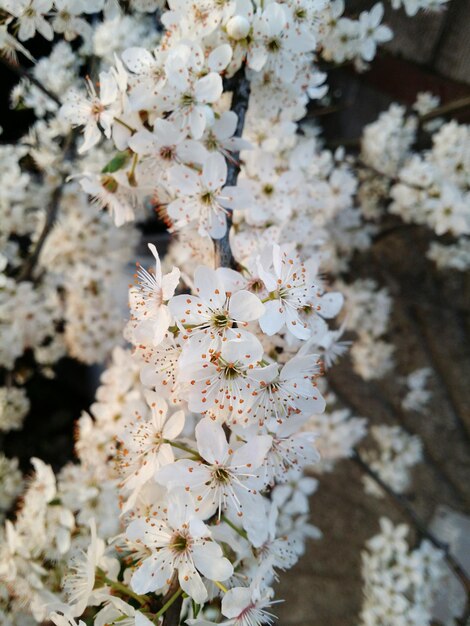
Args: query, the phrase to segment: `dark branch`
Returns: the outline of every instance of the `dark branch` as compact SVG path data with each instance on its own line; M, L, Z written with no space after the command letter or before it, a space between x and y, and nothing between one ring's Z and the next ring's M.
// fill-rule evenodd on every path
M0 56L0 61L3 65L16 74L20 77L28 80L44 94L53 101L60 107L61 103L57 96L55 95L39 81L33 76L30 73L27 69L18 64L16 64L10 61L4 56Z
M420 536L428 540L437 548L442 551L445 561L455 575L459 580L464 588L467 595L467 603L470 602L470 580L465 571L450 552L449 545L441 541L430 531L411 506L407 498L396 492L363 460L358 451L354 451L352 459L361 470L364 473L374 481L389 497L393 502L397 509L411 522Z
M55 223L62 194L63 185L59 185L54 191L52 195L51 201L47 209L45 222L43 228L32 253L26 260L17 276L17 282L32 280L33 272L36 265L45 242Z
M245 117L248 107L250 92L250 83L246 76L244 66L242 66L233 77L226 82L226 88L232 91L233 95L232 100L231 110L237 114L238 118L236 130L234 136L238 137L242 136L245 121ZM229 237L232 220L232 214L231 210L227 210L227 230L224 236L220 239L214 240L215 256L215 263L216 267L233 267L234 261L230 246ZM227 177L226 184L230 186L236 186L240 170L239 153L237 152L233 154L233 162L228 160L227 167Z
M163 616L163 626L179 626L180 622L181 611L183 599L181 594L172 605L168 609ZM176 575L174 575L168 591L162 600L162 606L164 606L167 601L177 592L179 588L179 584L178 579Z
M33 273L46 240L52 229L56 221L65 182L65 174L62 181L54 190L52 194L51 200L47 209L45 221L42 230L31 254L26 259L19 271L16 277L17 282L32 280ZM64 152L64 160L72 160L75 146L74 139L74 134L70 133L65 139L63 148Z

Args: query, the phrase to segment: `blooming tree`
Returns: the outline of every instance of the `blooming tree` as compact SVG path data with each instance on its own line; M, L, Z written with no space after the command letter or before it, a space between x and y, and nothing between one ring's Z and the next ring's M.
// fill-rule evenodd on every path
M1 428L18 428L29 406L17 366L27 352L46 373L64 353L90 364L113 352L92 407L77 420L76 463L64 466L57 475L41 459L33 459L34 472L14 520L8 519L0 536L0 609L6 624L34 624L49 619L58 626L179 624L252 626L273 623L274 582L302 556L307 539L321 536L308 519L309 501L317 482L303 470L330 471L338 459L350 457L367 430L365 420L339 408L323 374L349 347L342 334L354 330L358 338L351 350L355 370L367 381L384 375L393 365L393 347L384 340L391 304L389 294L369 279L347 284L339 276L356 250L368 247L383 198L391 198L388 211L458 238L450 250L434 243L428 254L441 265L455 265L453 249L461 250L459 270L468 266L468 127L440 122L430 150L414 151L415 133L436 103L422 96L413 114L394 106L366 130L357 162L324 148L315 128L303 123L309 102L327 94L325 64L351 62L362 71L392 34L383 21L382 3L355 17L345 15L342 0L230 1L133 0L121 3L105 0L2 0L1 49L14 64L16 55L31 57L26 44L36 33L55 43L15 87L11 101L33 109L38 121L18 145L2 145L6 166L2 172L2 195L1 364L10 374L2 391ZM368 544L363 566L368 598L362 614L364 624L398 624L403 607L380 613L380 583L375 572L416 561L424 573L410 584L409 600L431 618L429 597L444 575L442 550L430 541L411 551L403 539L406 529L384 520L381 535ZM365 489L374 495L405 492L410 480L409 470L421 457L420 442L399 429L384 426L370 430L376 447L358 459L368 468ZM149 242L153 267L138 266L129 294L130 315L123 331L118 288L137 239L136 223L146 221L156 211L173 236L166 258ZM407 379L406 407L420 411L430 398L425 389L427 373L417 371ZM7 511L22 485L14 460L4 460L11 478L2 487L0 505ZM420 8L437 9L444 1L391 2L413 16ZM399 597L402 572L390 581ZM121 330L132 349L119 346Z

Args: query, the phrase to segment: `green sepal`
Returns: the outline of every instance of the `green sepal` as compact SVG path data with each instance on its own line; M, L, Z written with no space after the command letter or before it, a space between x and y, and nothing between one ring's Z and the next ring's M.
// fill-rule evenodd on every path
M123 151L117 153L104 167L102 170L102 173L113 173L121 169L126 165L130 158L130 155L128 151Z

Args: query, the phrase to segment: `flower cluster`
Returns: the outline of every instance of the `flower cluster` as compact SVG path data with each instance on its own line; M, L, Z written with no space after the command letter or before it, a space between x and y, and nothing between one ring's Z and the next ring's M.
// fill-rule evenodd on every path
M361 614L361 625L366 626L388 626L429 624L432 620L435 598L440 586L446 582L446 571L442 553L426 540L422 541L418 547L411 551L405 539L410 529L404 524L394 526L389 519L383 517L380 521L381 532L367 542L366 549L362 555L362 573L365 585L365 599Z
M0 453L0 483L1 487L0 494L0 519L2 523L4 520L5 513L9 511L17 497L19 496L23 489L23 485L22 474L18 467L18 463L17 459L9 459L2 453Z
M402 401L402 407L406 410L411 410L423 413L432 395L431 391L425 388L428 378L431 376L432 372L431 368L425 367L416 370L412 372L406 377L405 382L408 391Z
M367 450L362 454L372 470L377 473L384 483L391 487L397 493L403 493L408 489L411 481L410 470L422 460L422 443L418 436L410 435L398 426L391 426L382 425L371 427L370 433L376 447ZM377 497L384 497L383 490L366 475L363 479L366 492Z
M441 267L450 267L462 270L468 267L467 251L470 231L470 202L468 173L470 155L469 126L452 121L445 123L443 119L437 118L426 121L438 104L438 100L422 93L414 108L417 113L408 114L403 106L392 105L389 110L381 114L378 120L366 127L362 140L361 153L361 163L367 167L359 193L365 217L375 219L381 214L383 205L387 202L389 213L400 216L403 222L426 225L439 237L446 235L456 239L456 243L432 242L428 255ZM418 138L420 130L432 132L432 148L420 149Z
M0 238L2 250L0 257L0 366L7 382L0 395L0 430L18 429L30 406L21 385L26 383L36 367L46 376L54 376L53 367L64 355L89 364L102 361L120 339L127 291L126 264L130 260L136 239L134 229L117 230L106 213L98 214L76 182L63 182L73 166L70 159L63 161L61 143L66 140L68 129L59 127L57 123L38 121L18 146L6 144L1 147L2 159L0 213Z
M359 279L348 286L339 282L338 286L346 299L344 326L348 330L354 331L358 336L351 349L351 354L354 370L365 380L381 378L393 368L393 356L394 346L386 341L384 336L387 332L392 305L392 300L386 288L379 288L378 284L372 279Z
M366 433L366 420L334 406L337 401L322 376L349 347L342 334L351 330L359 337L351 351L356 371L367 381L391 370L393 347L384 340L392 304L387 291L368 279L340 280L355 252L370 246L382 200L391 194L390 212L459 237L468 233L460 205L468 201L468 128L439 122L432 149L413 155L418 126L436 102L421 97L412 115L396 105L365 130L359 167L341 150L327 151L314 124L303 123L310 100L322 100L329 89L319 63L352 61L362 70L392 33L382 22L384 9L380 2L354 19L346 14L343 0L230 1L130 0L124 14L113 0L2 0L1 51L31 57L23 44L38 33L47 40L63 36L11 93L13 106L32 108L38 120L17 146L2 145L1 201L0 364L12 374L0 392L0 430L18 429L29 406L18 375L33 358L46 375L64 354L90 364L112 355L93 404L77 421L76 460L57 472L37 458L16 516L6 521L0 539L0 620L17 626L51 621L58 626L158 624L172 612L191 626L271 624L275 581L303 555L307 539L322 535L309 521L309 499L318 484L305 470L331 471L336 461L349 457ZM420 459L420 442L397 429L378 425L371 432L379 448L364 455L377 474L400 493L408 487L408 469ZM410 555L399 531L387 552L377 537L367 545L372 554L364 568L372 616L379 601L374 586L385 568L391 570L390 594L400 587L407 559L422 557L421 581L438 579L427 559L435 554L424 546ZM137 241L135 224L156 213L174 236L164 260L153 243L148 244L153 267L139 264L129 293L130 318L123 332L132 349L121 348L126 267ZM9 510L21 487L16 461L0 458L0 512ZM410 376L406 408L417 409L426 401L423 372ZM441 5L436 2L404 2L406 10ZM418 582L409 591L425 607ZM384 622L381 613L364 619L366 625ZM333 321L342 312L341 327Z
M407 14L407 15L412 16L416 15L418 11L423 10L438 11L443 9L448 0L391 0L391 4L394 9L398 9L403 7Z

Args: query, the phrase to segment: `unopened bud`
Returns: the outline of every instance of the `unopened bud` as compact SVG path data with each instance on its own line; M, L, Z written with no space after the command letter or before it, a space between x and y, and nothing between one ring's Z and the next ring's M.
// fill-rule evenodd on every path
M240 40L246 38L250 30L250 23L244 16L236 15L231 18L228 22L226 28L228 35L232 38L236 40Z

